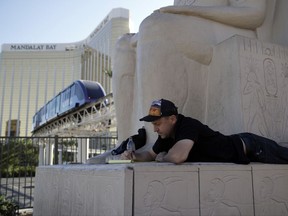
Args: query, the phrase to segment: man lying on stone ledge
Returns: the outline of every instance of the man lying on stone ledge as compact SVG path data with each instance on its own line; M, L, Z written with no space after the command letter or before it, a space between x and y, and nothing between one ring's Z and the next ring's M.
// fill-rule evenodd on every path
M185 162L231 162L239 164L247 164L251 162L259 162L275 164L284 164L288 163L288 149L279 145L274 141L251 133L240 133L227 136L213 130L199 121L195 119L178 114L177 107L170 100L160 99L152 102L148 115L140 119L140 121L152 122L155 131L159 136L152 148L150 150L141 152L126 151L121 154L121 159L131 159L134 161L146 161L171 162L177 164Z

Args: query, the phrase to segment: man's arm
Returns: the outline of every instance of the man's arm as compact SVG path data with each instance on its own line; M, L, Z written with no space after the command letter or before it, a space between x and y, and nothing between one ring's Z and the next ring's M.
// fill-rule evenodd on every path
M151 161L155 160L156 156L157 156L151 148L150 150L141 152L134 152L126 151L121 154L121 159L127 159L136 161L140 162Z
M189 153L191 150L194 144L195 143L191 140L189 139L186 139L178 141L170 150L169 150L167 154L159 153L156 158L156 161L163 162L171 162L177 164L179 164L185 162L188 157Z

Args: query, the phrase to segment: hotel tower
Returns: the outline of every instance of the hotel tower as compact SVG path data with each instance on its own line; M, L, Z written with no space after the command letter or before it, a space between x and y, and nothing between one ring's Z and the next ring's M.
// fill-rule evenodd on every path
M37 44L3 44L0 56L0 136L30 136L32 127L32 118L36 111L63 89L77 79L85 79L99 82L104 88L107 94L112 92L111 85L111 75L112 71L111 66L111 59L114 46L118 37L129 32L129 10L121 8L116 8L111 11L87 38L81 41L73 43Z

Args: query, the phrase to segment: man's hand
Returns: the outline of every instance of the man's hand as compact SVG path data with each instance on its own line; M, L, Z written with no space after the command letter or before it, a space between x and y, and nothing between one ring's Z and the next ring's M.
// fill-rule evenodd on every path
M135 153L132 151L126 151L128 150L124 151L121 155L121 159L124 160L135 160L136 156L135 158Z
M167 152L161 152L156 156L155 161L160 162L164 162L164 158L167 154Z
M151 149L147 151L137 152L138 151L134 152L128 151L127 150L121 154L121 159L126 160L131 160L139 162L152 161L156 158L156 155L152 149Z

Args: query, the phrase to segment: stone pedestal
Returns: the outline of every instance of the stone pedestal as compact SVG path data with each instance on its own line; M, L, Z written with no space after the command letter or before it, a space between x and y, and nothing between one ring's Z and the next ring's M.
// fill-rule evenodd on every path
M105 165L74 165L41 167L37 168L36 179L34 209L33 215L110 215L155 215L159 216L176 215L248 215L262 216L267 215L288 215L288 190L287 186L288 174L288 165L277 165L255 164L245 165L206 163L187 163L180 165L176 165L169 163L162 163L150 162L148 163L137 163L122 165L109 164Z

